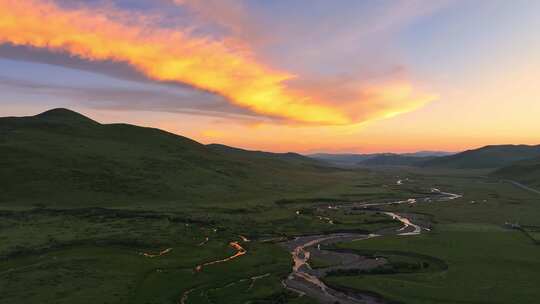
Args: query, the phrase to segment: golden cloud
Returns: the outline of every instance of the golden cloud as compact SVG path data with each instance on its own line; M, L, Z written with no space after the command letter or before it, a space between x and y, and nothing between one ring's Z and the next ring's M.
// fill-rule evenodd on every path
M47 0L0 0L0 42L64 52L87 60L114 61L128 64L152 80L183 83L224 96L236 105L261 114L301 123L345 125L393 115L414 109L433 99L433 95L417 94L407 82L390 87L383 85L364 90L343 103L339 100L328 99L314 91L292 88L289 83L298 78L290 73L276 70L256 60L244 43L234 44L235 39L225 41L193 36L187 30L167 29L154 25L141 16L134 16L114 9L100 10L88 8L67 9Z

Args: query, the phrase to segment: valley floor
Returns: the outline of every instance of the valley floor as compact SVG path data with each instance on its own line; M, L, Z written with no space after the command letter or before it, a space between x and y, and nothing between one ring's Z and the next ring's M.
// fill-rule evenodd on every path
M312 303L325 300L312 293L302 292L286 282L294 267L290 252L295 248L285 244L309 235L358 235L353 238L340 238L338 242L316 242L304 249L311 253L309 258L303 253L297 257L306 258L305 272L316 275L329 288L351 296L359 303L372 298L387 303L534 303L540 296L537 286L540 282L540 218L540 195L520 188L508 182L490 179L472 172L427 172L393 170L381 172L356 172L331 181L338 184L303 193L276 193L272 196L231 203L210 202L206 204L180 205L160 203L150 207L83 207L75 209L61 206L39 207L3 204L0 209L0 303ZM403 231L403 221L387 215L388 211L402 216L423 229L421 234L396 235L416 231L412 226ZM438 190L463 195L450 200L437 200L432 197ZM373 233L384 236L367 239L363 237ZM379 261L362 268L366 261ZM406 203L388 204L398 200Z

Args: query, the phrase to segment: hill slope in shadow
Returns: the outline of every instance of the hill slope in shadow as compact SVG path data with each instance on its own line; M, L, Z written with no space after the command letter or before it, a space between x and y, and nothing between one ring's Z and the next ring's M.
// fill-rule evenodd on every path
M0 195L0 203L48 204L62 204L75 207L90 206L128 205L141 202L171 201L175 204L233 200L257 193L261 195L298 188L320 186L319 176L331 169L319 166L317 161L293 153L281 154L249 151L218 145L204 145L187 138L156 129L124 124L101 124L78 113L65 109L56 109L34 116L0 118L0 182L3 186Z

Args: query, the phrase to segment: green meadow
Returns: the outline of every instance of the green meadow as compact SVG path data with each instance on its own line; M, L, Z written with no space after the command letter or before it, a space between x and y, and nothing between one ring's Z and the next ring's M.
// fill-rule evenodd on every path
M142 303L285 303L306 304L318 301L284 288L283 281L292 271L292 257L281 242L300 236L344 232L364 234L395 231L402 226L382 211L398 212L430 230L415 236L382 236L374 239L337 244L330 248L386 259L386 264L374 269L333 271L323 280L334 289L377 293L389 301L404 303L534 303L539 298L540 266L540 195L500 179L487 170L411 168L342 169L293 153L281 154L242 150L218 145L204 145L163 131L126 125L102 125L68 110L57 110L32 117L0 119L0 183L0 303ZM334 208L336 204L390 202L417 198L417 203L379 206L376 210ZM434 188L463 195L452 201L430 201ZM309 262L318 269L337 265L335 261L316 258ZM237 242L245 254L226 260L240 252L230 242Z
M540 290L534 287L540 282L540 247L536 241L540 195L523 190L511 184L488 179L483 176L430 173L421 175L416 172L409 175L411 185L418 185L429 182L433 185L452 192L464 194L463 198L452 201L392 207L393 211L421 214L431 218L432 231L416 236L388 236L362 241L338 244L335 249L352 250L357 253L388 258L391 270L384 273L335 273L325 279L329 285L341 288L374 292L392 301L404 303L535 303L540 297ZM506 222L519 225L520 229L512 229ZM438 267L436 261L444 261L443 267Z
M369 251L380 256L399 256L400 252L404 256L413 253L430 256L444 261L449 265L447 269L437 269L433 271L398 272L390 274L363 274L352 276L332 276L327 279L330 285L338 285L361 290L369 290L380 294L389 299L406 303L534 303L540 296L540 291L535 287L540 277L539 248L520 232L503 230L496 226L455 225L439 225L436 232L415 237L390 237L340 245L339 247L357 250L361 252Z

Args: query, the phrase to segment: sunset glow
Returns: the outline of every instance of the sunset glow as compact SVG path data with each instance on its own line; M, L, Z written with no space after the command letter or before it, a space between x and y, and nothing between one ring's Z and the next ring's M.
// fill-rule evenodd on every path
M269 8L242 1L202 1L174 0L146 4L147 8L127 5L122 1L108 1L0 0L0 58L14 70L19 62L51 65L39 67L42 71L68 68L64 75L77 74L77 67L49 60L49 56L84 63L102 83L108 83L109 72L100 71L100 64L108 63L119 70L133 69L140 79L123 79L122 91L152 88L145 99L135 92L122 99L113 86L104 92L107 96L87 96L70 87L42 88L49 96L47 106L68 106L102 118L104 122L123 121L161 128L205 142L219 142L248 148L278 151L360 151L433 149L458 150L494 141L534 143L540 138L531 132L512 136L489 131L500 129L499 122L493 120L499 107L507 108L504 125L512 124L518 112L524 111L526 119L519 123L530 125L538 113L538 89L509 86L509 82L491 77L503 73L534 79L538 66L537 43L517 57L505 57L507 53L492 50L476 55L478 68L471 72L466 59L454 54L446 60L438 33L447 33L449 24L428 17L448 12L451 24L461 18L451 15L455 5L425 5L412 1L407 4L386 4L369 15L370 4L358 9L358 16L344 12L343 26L335 17L320 15L328 29L316 24L316 15L301 15L295 24L287 14L272 16ZM45 107L32 107L34 93L19 87L41 87L46 79L27 79L3 74L1 85L7 87L11 95L2 96L1 116L22 114L27 107L39 112ZM421 25L427 38L437 42L423 49L416 42L418 38L407 33L407 28ZM456 123L452 128L466 128L473 138L464 138L438 124ZM155 102L160 86L167 86L166 106ZM486 56L505 65L498 68L482 61ZM482 12L471 10L467 23L481 22L473 16ZM190 104L187 108L174 100L179 94ZM502 94L488 93L488 87L506 89ZM361 26L353 23L360 15L366 20ZM431 142L439 135L445 135L445 141ZM470 111L477 114L474 121L467 118ZM318 4L314 7L322 9L331 4ZM489 104L487 108L477 109L478 104ZM481 24L474 35L482 35ZM529 63L527 70L519 67L525 62ZM443 122L445 114L455 118ZM299 43L304 41L305 47L299 52ZM21 49L31 55L17 55ZM492 41L505 40L502 35ZM276 4L276 12L283 8ZM504 33L504 22L499 29Z
M307 92L296 92L286 86L285 81L297 77L288 73L276 71L255 60L249 50L229 45L225 42L192 37L189 32L156 28L142 17L125 15L121 12L93 10L83 8L74 10L63 9L47 1L9 1L2 1L0 12L0 42L46 49L63 52L89 60L109 60L127 63L153 80L183 83L222 95L235 104L259 113L299 122L323 124L348 124L394 113L407 111L432 100L431 96L417 95L408 87L396 93L385 88L374 88L369 97L363 98L359 96L343 109L336 101L322 99Z

